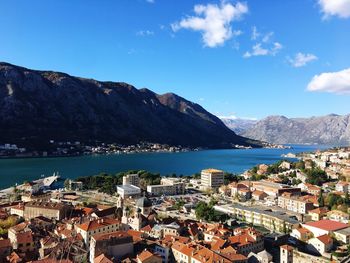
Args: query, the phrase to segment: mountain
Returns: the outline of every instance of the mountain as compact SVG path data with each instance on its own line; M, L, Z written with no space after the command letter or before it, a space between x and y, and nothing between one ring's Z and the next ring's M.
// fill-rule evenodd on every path
M306 144L304 143L319 144L346 145L350 145L350 114L343 116L332 114L326 116L306 118L289 118L282 116L270 116L258 122L252 127L241 134L243 136L247 136L254 139L266 141L271 143L282 144L290 143L293 144Z
M257 120L247 119L238 118L234 117L220 117L221 121L229 128L235 132L235 133L240 134L253 127L257 122Z
M6 63L0 63L0 143L8 142L29 145L35 147L50 140L91 142L96 140L108 143L132 144L143 141L173 145L178 145L195 147L226 148L236 144L247 146L260 146L260 143L237 135L229 129L215 116L206 111L199 105L171 93L159 95L147 89L137 89L128 84L119 82L104 82L71 76L64 73L32 70Z

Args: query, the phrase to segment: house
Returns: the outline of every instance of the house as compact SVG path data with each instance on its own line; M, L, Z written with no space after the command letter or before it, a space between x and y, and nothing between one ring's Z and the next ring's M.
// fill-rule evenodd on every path
M311 217L311 220L316 221L317 221L321 220L324 216L325 215L327 214L328 210L328 208L326 207L321 207L308 211L308 213Z
M295 238L302 241L306 241L312 237L312 232L306 228L301 227L293 229L291 234L290 235Z
M76 232L82 236L85 244L89 247L91 238L93 235L98 234L111 233L119 230L121 225L119 220L114 219L110 218L103 218L101 219L97 219L86 222L75 226Z
M291 168L291 164L289 162L285 161L283 161L279 166L279 168L287 170L290 170Z
M137 255L137 263L162 263L162 259L161 256L155 253L153 253L148 250L145 250L141 252L141 253Z
M233 248L237 251L237 253L247 256L251 252L257 253L263 250L264 250L264 243L263 238L260 232L259 232L253 228L248 228L246 229L241 229L241 232L234 236L228 237L228 241Z
M338 192L344 192L342 193L349 192L349 184L348 182L340 181L335 185L335 190Z
M134 252L133 238L127 232L121 231L111 232L113 233L98 234L94 235L91 239L90 246L90 262L93 262L96 257L102 254L107 255L114 258L114 259L119 260L123 257L127 255L132 255Z
M326 234L324 235L312 238L308 241L308 243L307 247L310 251L318 253L322 255L327 252L328 252L332 249L333 243L333 239L328 235Z
M293 247L292 247L288 245L283 245L281 246L280 247L280 263L293 263Z
M328 212L327 213L327 218L331 220L333 220L338 222L347 223L345 224L349 223L349 214L339 210L333 210Z
M255 190L252 194L252 199L257 200L255 201L263 200L268 196L265 192L257 190Z
M323 219L323 220L318 221L314 222L308 222L304 224L302 224L302 226L312 232L315 238L316 237L321 236L326 234L330 234L338 230L340 230L348 227L348 225L337 221Z
M346 228L333 232L335 238L339 241L344 244L350 244L350 227Z

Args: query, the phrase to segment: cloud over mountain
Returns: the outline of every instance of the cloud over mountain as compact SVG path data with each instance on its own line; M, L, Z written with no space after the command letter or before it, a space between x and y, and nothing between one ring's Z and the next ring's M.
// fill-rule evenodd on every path
M232 22L239 19L248 12L248 8L247 4L239 2L234 5L234 4L222 1L220 5L213 4L201 5L194 5L194 11L195 15L184 18L178 22L171 24L172 28L175 32L181 29L187 29L201 32L202 36L202 40L205 46L210 47L215 47L224 44L227 40L231 39L234 35L232 28Z

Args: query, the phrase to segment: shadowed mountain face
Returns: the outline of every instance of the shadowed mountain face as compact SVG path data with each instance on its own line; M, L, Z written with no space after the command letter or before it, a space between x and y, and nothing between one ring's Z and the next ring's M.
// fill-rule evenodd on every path
M114 143L130 144L144 141L174 145L179 145L197 147L222 148L231 147L233 144L259 146L258 142L238 136L224 125L218 118L204 110L200 105L188 101L172 93L159 95L147 89L137 89L125 83L105 82L75 77L62 73L47 71L36 71L0 62L0 142L23 143L35 144L50 140L74 140L85 142L100 141Z
M301 143L327 144L338 145L350 145L350 115L341 116L332 114L326 116L306 118L287 118L283 116L270 116L258 122L252 127L242 133L242 135L259 140L267 141L273 143L281 144L290 143L294 144Z

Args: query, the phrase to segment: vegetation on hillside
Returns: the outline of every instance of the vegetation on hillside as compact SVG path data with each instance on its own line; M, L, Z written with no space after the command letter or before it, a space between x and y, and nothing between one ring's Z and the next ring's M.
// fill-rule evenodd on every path
M97 190L104 193L111 194L111 195L115 194L117 190L116 185L122 185L123 176L130 174L138 174L140 179L140 185L141 189L146 189L146 185L151 185L160 184L161 177L159 173L151 173L143 170L137 171L132 170L132 171L116 173L116 174L101 173L97 175L82 177L77 178L76 181L80 181L84 183L83 184L84 190Z

